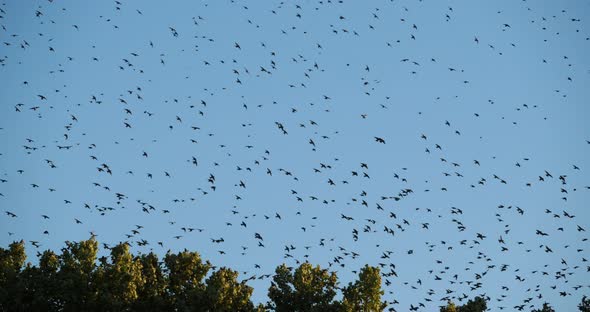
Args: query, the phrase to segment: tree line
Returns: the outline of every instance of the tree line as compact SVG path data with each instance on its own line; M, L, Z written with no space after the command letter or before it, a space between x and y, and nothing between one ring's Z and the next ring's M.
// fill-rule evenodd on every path
M215 268L209 261L203 261L198 253L185 250L177 253L168 252L161 261L155 253L132 255L128 243L122 243L110 248L110 257L97 257L99 246L95 238L78 242L67 242L59 255L50 249L38 254L38 265L26 264L25 241L14 242L6 249L0 247L0 311L258 311L303 311L364 312L383 311L389 304L382 299L384 292L381 288L381 274L379 268L366 265L359 271L358 278L344 287L339 287L337 274L305 262L295 269L282 264L276 268L268 293L269 302L256 304L251 301L253 288L238 279L238 272L226 267ZM479 296L460 307L451 302L442 308L440 312L481 312L487 309L485 300ZM590 302L585 296L580 306L580 311L590 312ZM340 290L342 300L335 299ZM537 310L541 312L554 311L548 306L549 310Z

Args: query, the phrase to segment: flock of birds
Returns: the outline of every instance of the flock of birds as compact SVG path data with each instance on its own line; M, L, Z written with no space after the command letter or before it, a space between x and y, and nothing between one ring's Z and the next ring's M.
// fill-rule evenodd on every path
M590 267L588 249L590 183L587 173L590 145L587 121L589 35L587 21L580 18L590 9L583 0L564 3L524 1L470 2L407 0L360 2L347 0L285 1L189 1L167 4L125 0L89 3L51 1L14 1L0 4L0 75L3 87L0 96L0 194L2 245L21 239L28 241L30 258L47 248L59 250L65 240L79 240L94 236L107 248L123 240L132 244L135 251L164 254L169 250L194 249L216 264L237 268L255 289L254 301L263 301L275 267L284 262L293 267L306 261L337 271L342 285L354 278L364 263L380 266L388 309L430 311L450 300L457 302L482 294L492 310L529 310L547 301L558 309L572 310L582 295L589 294Z

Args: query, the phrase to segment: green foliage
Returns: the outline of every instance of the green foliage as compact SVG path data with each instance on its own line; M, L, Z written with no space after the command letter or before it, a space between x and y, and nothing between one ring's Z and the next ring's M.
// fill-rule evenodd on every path
M195 252L190 252L186 250L175 254L169 253L165 256L164 261L168 271L168 286L167 288L169 296L167 298L173 308L182 311L194 306L198 306L202 299L205 289L204 278L212 266L207 262L203 263L199 254Z
M158 258L153 252L148 254L143 254L136 257L136 260L141 263L141 274L143 283L138 290L138 299L135 301L133 306L135 311L164 311L168 306L167 297L168 279L164 274Z
M93 236L88 241L68 242L59 255L49 250L39 254L38 266L25 264L26 258L24 241L14 242L6 249L0 247L0 311L222 311L262 312L266 311L331 312L372 312L383 311L387 305L382 299L381 276L379 268L366 265L359 272L358 279L341 289L342 301L335 300L339 288L336 274L305 262L295 269L282 264L276 268L268 293L269 301L265 304L254 305L251 300L253 289L243 281L238 281L238 272L224 267L210 272L213 267L208 261L203 261L198 253L186 251L175 253L168 252L161 262L155 253L132 255L128 243L122 243L110 249L110 256L97 259L98 243ZM476 297L460 307L451 302L440 308L440 312L486 312L487 305L484 298ZM590 299L584 296L578 307L581 312L590 312ZM555 312L546 302L542 308L532 312Z
M129 244L119 244L111 249L111 260L110 264L105 258L100 259L101 264L96 271L94 276L97 289L97 306L104 310L124 310L130 308L133 302L138 299L138 292L144 285L145 281L141 274L142 268L141 262L134 258L129 251Z
M63 307L64 311L90 311L94 309L96 300L96 286L94 277L96 266L96 260L98 249L98 243L93 236L91 239L76 243L66 242L66 247L62 249L62 253L59 257L60 263L60 268L57 274L57 278L60 290L57 300Z
M449 301L447 305L448 306L442 307L440 308L440 312L457 312L457 309L454 303L450 301Z
M473 299L468 301L465 305L458 307L457 308L457 312L482 312L487 310L487 304L484 298L478 296Z
M15 309L18 305L20 297L17 286L19 284L19 277L26 258L24 246L24 241L14 242L10 244L8 249L0 248L0 310L10 310Z
M293 283L293 277L291 273L291 269L284 264L276 268L274 277L268 292L271 302L268 303L269 307L270 307L277 311L286 311L294 300L293 295L294 290L292 285Z
M205 302L207 302L207 308L212 311L253 311L254 307L250 299L253 289L242 282L237 282L238 272L232 270L227 268L221 268L211 274L206 283Z
M468 301L465 305L460 306L456 306L453 302L449 301L446 307L441 307L439 312L482 312L487 310L487 304L484 298L478 296L473 299Z
M268 294L271 300L268 304L269 308L279 312L284 311L336 311L339 305L334 299L338 282L336 274L328 272L328 270L322 269L318 266L314 267L308 263L304 263L292 273L292 269L283 264L276 269Z
M354 284L350 283L347 287L343 289L343 297L342 307L343 311L356 311L369 312L382 311L386 308L386 303L381 301L381 297L384 293L381 289L381 276L379 268L367 266L366 264L361 270L359 274L359 279Z
M27 265L23 270L19 279L19 283L18 287L21 292L21 296L20 305L27 310L34 311L47 311L56 310L61 306L58 300L59 290L59 286L57 278L57 274L59 267L59 258L54 252L47 250L39 257L39 267Z

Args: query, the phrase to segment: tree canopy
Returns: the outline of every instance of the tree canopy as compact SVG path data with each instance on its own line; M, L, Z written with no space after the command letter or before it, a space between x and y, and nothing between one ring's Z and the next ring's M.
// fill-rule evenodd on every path
M470 300L465 304L461 306L457 306L454 302L449 301L447 305L440 308L440 312L482 312L487 310L487 305L485 299L477 295L474 299Z
M578 309L582 312L590 312L590 298L584 296L581 301L581 302L578 307Z
M161 261L155 253L132 255L128 243L122 243L110 248L110 257L97 258L99 247L95 237L79 242L67 242L60 255L50 250L38 254L38 265L26 264L25 242L21 241L10 244L7 249L0 247L0 311L244 311L357 312L373 312L386 310L388 303L382 300L381 275L379 268L366 265L359 271L358 279L341 288L336 273L305 262L295 268L282 264L277 267L268 290L268 302L255 304L250 300L254 289L238 279L238 272L226 267L217 268L202 259L199 253L185 250L177 253L168 252ZM486 299L478 296L460 306L450 301L447 305L440 308L440 312L482 312L487 310ZM590 299L583 297L578 309L583 312L590 312ZM555 311L546 302L542 308L532 311L547 312Z
M544 303L542 307L539 309L535 309L531 311L533 312L555 312L555 311L548 303Z
M278 266L268 292L269 302L255 306L251 299L253 288L238 279L238 272L226 267L215 268L207 261L203 261L198 253L185 250L177 253L168 252L161 261L155 253L132 255L128 243L122 243L110 248L110 257L98 257L99 245L95 238L79 242L67 242L60 254L48 250L40 254L37 266L26 262L25 241L14 242L6 249L0 247L0 311L268 311L380 311L386 306L381 300L382 291L379 269L365 265L359 276L359 280L348 285L344 291L344 303L335 299L338 289L338 280L335 273L303 262L297 269L282 265Z

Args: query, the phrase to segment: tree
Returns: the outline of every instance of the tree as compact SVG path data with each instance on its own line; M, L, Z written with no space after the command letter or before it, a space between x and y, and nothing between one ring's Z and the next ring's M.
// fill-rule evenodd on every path
M60 292L56 299L63 311L94 311L96 300L96 286L94 282L94 277L96 266L96 258L98 250L98 244L93 236L89 240L81 241L77 243L71 242L66 242L66 247L62 249L62 253L59 257L60 267L56 277Z
M6 249L0 247L0 311L195 311L200 312L221 311L263 312L268 310L280 312L286 311L309 312L323 311L332 312L372 312L383 311L387 304L382 300L381 275L379 268L366 265L359 272L358 279L341 289L342 301L335 300L339 288L337 274L305 262L295 269L284 265L277 266L268 291L269 302L255 306L251 300L253 289L238 278L238 272L225 267L210 272L213 267L208 261L203 261L198 253L185 250L177 253L168 252L161 262L155 253L132 255L129 243L121 243L110 249L110 257L102 257L97 260L98 242L93 238L78 242L67 242L60 255L48 250L38 254L38 266L26 262L25 241L14 242ZM460 307L451 302L440 308L439 312L482 312L487 310L486 298L476 297ZM580 312L590 312L590 298L584 296L578 306ZM555 312L546 302L541 308L532 312Z
M277 268L269 289L268 295L271 300L268 304L269 308L278 312L285 311L300 311L304 312L317 311L336 311L339 306L339 304L333 300L336 294L337 281L337 277L335 273L322 269L318 266L314 267L307 262L302 264L292 273L292 269L283 264Z
M544 303L541 309L537 309L531 311L533 312L555 312L555 311L548 303Z
M21 292L21 300L20 305L24 310L35 311L52 311L59 310L62 304L59 299L60 286L57 279L57 274L59 267L59 258L54 252L47 250L40 255L39 260L39 267L31 266L29 263L22 271L19 278L19 289Z
M449 301L447 305L440 308L440 312L483 312L487 310L487 304L484 298L477 296L473 300L469 300L465 305L460 306L456 306L453 302Z
M168 287L168 280L164 274L162 268L162 266L156 254L152 253L148 254L143 254L136 257L136 260L141 263L141 275L143 280L143 284L138 290L138 298L134 303L133 310L140 311L159 311L172 310L166 299L166 294Z
M141 262L133 257L129 250L129 245L126 243L121 243L111 249L111 262L109 263L106 258L101 258L101 264L97 269L95 277L98 290L97 306L102 310L117 310L119 311L129 309L133 303L138 299L140 288L141 290L145 281L142 275L142 266Z
M586 297L588 296L583 296L583 297L580 304L578 306L579 311L584 312L590 312L590 298Z
M211 311L253 311L254 307L250 299L253 289L242 282L237 282L238 272L232 270L227 268L222 268L214 272L213 272L206 282L205 300L207 309Z
M343 298L342 307L343 311L357 311L368 312L383 311L387 304L381 301L381 297L384 293L381 289L381 277L379 268L366 265L361 270L359 274L359 279L354 284L350 283L347 287L343 289Z
M487 310L487 304L484 298L478 296L473 299L474 300L469 300L466 304L457 308L457 312L482 312Z
M0 310L6 311L13 310L19 306L21 293L19 289L22 284L19 280L19 276L26 259L24 240L19 242L14 242L10 244L8 249L0 248Z
M177 254L167 253L164 259L165 264L168 270L168 294L167 299L172 308L181 311L187 310L194 306L196 308L203 305L201 305L203 295L205 290L204 278L207 274L211 267L209 262L202 262L200 255L196 252L190 252L185 250Z
M457 309L454 303L450 301L449 301L446 306L440 308L440 312L457 312Z

